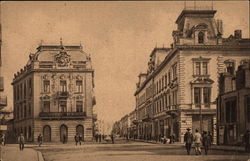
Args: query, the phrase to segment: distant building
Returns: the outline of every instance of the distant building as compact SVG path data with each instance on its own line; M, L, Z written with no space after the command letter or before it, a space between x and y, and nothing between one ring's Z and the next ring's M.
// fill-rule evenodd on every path
M218 105L217 112L218 110L217 118L218 144L242 144L242 137L246 131L246 130L250 130L250 59L247 61L243 61L242 64L238 68L236 74L228 72L221 74L219 88L220 90L218 98Z
M15 135L23 133L27 141L35 141L38 135L42 134L45 142L57 142L65 140L68 141L74 141L75 134L78 133L82 135L84 140L92 140L94 124L96 116L93 117L93 107L95 104L94 89L94 71L91 64L91 59L89 55L82 50L82 46L64 46L61 41L61 45L40 45L35 54L30 54L28 62L20 71L15 74L12 82L14 95L14 114L13 131Z
M1 16L1 2L0 4L0 133L2 132L6 132L7 128L6 123L6 119L10 114L10 112L5 110L4 108L7 107L7 96L4 92L4 78L2 74L2 49L1 51L2 43L2 33Z
M211 131L215 142L216 140L216 100L219 93L219 79L220 73L227 71L231 73L235 73L235 69L240 65L242 61L249 59L250 45L250 39L246 39L242 38L241 30L235 30L235 34L223 39L223 28L221 20L215 20L214 16L216 12L215 10L183 10L176 21L177 29L171 33L174 41L170 48L154 48L150 55L150 59L148 63L148 72L139 74L139 81L135 93L137 117L137 134L139 139L147 139L159 141L161 137L169 137L173 134L177 141L183 142L185 133L187 128L191 128L193 133L197 129L200 131Z

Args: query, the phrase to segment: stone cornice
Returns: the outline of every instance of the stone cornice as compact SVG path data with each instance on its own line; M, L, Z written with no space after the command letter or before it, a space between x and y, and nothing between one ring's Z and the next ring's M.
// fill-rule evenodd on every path
M14 78L12 83L11 83L12 85L19 81L23 78L32 73L37 72L47 72L54 73L69 72L85 73L91 72L89 73L94 73L94 70L92 69L84 69L78 70L80 69L50 69L52 70L48 69L33 69L26 71L27 72L21 74L15 78Z
M176 49L177 48L180 50L224 50L222 51L229 50L236 50L240 51L245 50L250 50L250 44L248 45L176 45Z

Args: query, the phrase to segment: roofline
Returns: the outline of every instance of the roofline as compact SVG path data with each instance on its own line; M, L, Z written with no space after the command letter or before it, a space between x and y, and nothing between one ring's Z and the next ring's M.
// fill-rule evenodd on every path
M193 14L191 13L195 14L199 13L197 14L214 14L218 11L214 10L184 10L186 9L182 10L181 14L180 14L175 22L175 23L179 24L178 23L182 18L185 14Z

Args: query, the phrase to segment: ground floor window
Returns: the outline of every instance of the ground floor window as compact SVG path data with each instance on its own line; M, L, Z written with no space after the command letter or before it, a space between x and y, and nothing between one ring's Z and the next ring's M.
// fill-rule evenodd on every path
M43 138L44 142L50 142L51 140L51 127L48 125L47 125L43 127Z

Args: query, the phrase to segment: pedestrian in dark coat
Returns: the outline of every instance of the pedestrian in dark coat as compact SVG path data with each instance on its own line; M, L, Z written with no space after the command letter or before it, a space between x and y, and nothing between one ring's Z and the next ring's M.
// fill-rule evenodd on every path
M98 134L96 134L95 137L96 142L98 142Z
M24 144L25 140L23 134L21 133L18 137L18 141L20 150L21 152L24 148Z
M98 135L99 141L100 143L101 141L101 137L102 139L101 134Z
M42 145L43 139L42 135L40 133L38 137L39 138L37 138L39 146L40 147Z
M78 142L80 141L79 134L77 133L74 138L75 140L75 144L77 147Z
M250 152L250 131L248 130L247 130L243 137L243 141L245 145L245 152Z
M209 146L211 145L211 141L210 137L207 133L206 130L203 134L202 143L204 148L205 154L206 156L208 154Z
M114 143L114 136L115 135L111 134L111 139L113 145Z
M193 141L193 136L191 132L190 133L190 128L187 128L187 131L184 136L184 140L187 152L188 155L190 155L191 146Z

